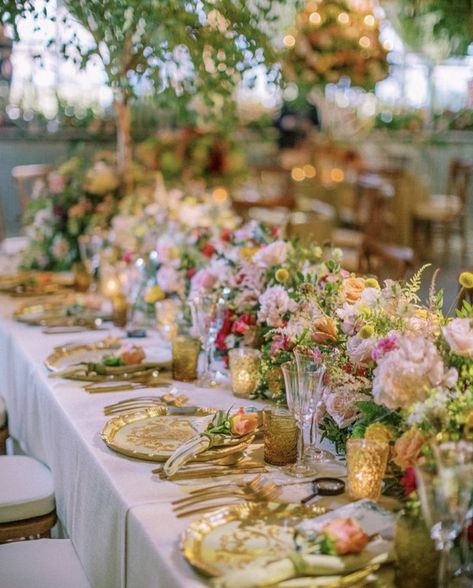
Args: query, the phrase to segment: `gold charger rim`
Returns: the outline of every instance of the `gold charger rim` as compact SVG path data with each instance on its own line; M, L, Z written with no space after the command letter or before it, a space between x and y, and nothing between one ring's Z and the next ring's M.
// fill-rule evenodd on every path
M184 557L189 564L200 573L210 577L221 577L221 572L201 557L201 547L204 540L212 531L231 522L251 519L253 516L256 520L264 516L268 517L278 512L282 517L286 512L289 516L299 509L301 510L301 518L318 516L326 512L325 507L320 507L320 512L314 512L314 507L306 507L298 503L266 503L247 502L221 507L203 515L190 523L181 535L180 547Z
M195 413L188 415L178 415L174 413L166 407L155 406L115 416L109 419L101 430L100 435L107 446L112 450L120 454L143 461L154 462L164 462L170 457L170 453L161 453L145 452L132 450L114 442L117 433L126 425L140 421L161 416L167 416L177 418L189 417L210 416L215 414L218 410L214 408L200 407L196 408ZM209 449L192 460L193 461L203 462L226 457L236 452L242 451L248 447L254 439L254 435L250 435L244 437L241 441L234 444L215 447Z
M119 349L116 342L112 342L108 343L101 340L94 343L79 343L76 345L62 346L56 347L44 361L45 367L51 372L60 371L56 364L62 359L82 352L107 351L111 351Z

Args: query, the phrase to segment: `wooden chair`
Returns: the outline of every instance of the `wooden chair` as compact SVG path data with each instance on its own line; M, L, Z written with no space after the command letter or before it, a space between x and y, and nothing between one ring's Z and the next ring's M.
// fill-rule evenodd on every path
M48 175L51 170L51 166L46 164L32 164L30 165L21 165L13 167L12 172L12 176L15 182L18 200L20 205L20 213L22 217L30 201L39 195L46 181Z
M236 212L245 216L248 214L248 210L253 207L274 208L287 208L292 210L295 205L294 190L290 171L278 166L259 166L252 168L251 178L242 185L234 192L232 205Z
M27 539L40 537L45 538L50 537L50 532L57 520L55 509L54 493L52 477L48 467L28 456L0 456L0 543L23 539Z
M423 256L432 249L433 229L438 228L442 231L443 239L443 251L444 259L448 258L452 233L456 231L460 233L462 259L466 260L468 245L467 218L468 214L468 199L471 177L473 170L473 163L458 159L453 159L450 164L447 193L434 195L415 206L413 213L413 229L415 237L422 234L422 240L421 251Z
M395 280L401 280L406 279L407 275L414 269L414 263L415 257L413 249L409 247L404 247L388 244L369 238L365 238L362 244L360 254L360 261L358 271L362 274L372 274L378 277L382 281L389 278Z

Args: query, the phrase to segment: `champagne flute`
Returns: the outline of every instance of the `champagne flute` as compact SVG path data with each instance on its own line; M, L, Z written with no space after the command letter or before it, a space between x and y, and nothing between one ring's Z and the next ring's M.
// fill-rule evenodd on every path
M313 356L303 352L295 350L294 355L298 370L302 371L307 370L317 371L319 375L316 391L313 397L314 409L313 417L310 423L310 442L305 451L305 459L310 463L318 464L325 463L329 463L334 461L334 455L327 450L321 449L320 444L319 413L318 409L321 403L323 387L323 378L325 374L325 368L315 362Z
M313 398L316 393L318 381L320 380L320 374L313 370L298 370L296 362L289 362L281 366L285 384L288 407L296 422L299 430L298 443L297 459L296 463L290 466L285 470L287 474L294 477L301 478L313 475L316 471L315 466L304 462L304 429L312 421L315 408L315 404Z
M98 277L100 266L100 257L104 243L104 238L103 234L99 229L89 234L79 236L78 241L81 260L87 272L91 278L91 284L90 288L91 292L97 292L97 287Z
M190 302L191 313L194 332L200 338L204 352L205 361L203 374L199 380L200 385L208 385L212 386L216 385L217 373L213 371L212 367L216 338L223 324L225 307L225 298L221 295L213 295L197 294Z

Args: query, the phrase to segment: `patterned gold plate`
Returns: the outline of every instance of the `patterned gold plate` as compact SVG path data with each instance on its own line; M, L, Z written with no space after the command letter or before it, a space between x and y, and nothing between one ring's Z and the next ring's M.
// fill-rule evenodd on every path
M215 510L192 522L182 535L181 548L187 561L200 572L208 576L218 577L229 571L243 568L257 558L269 558L275 560L294 550L294 528L302 519L317 516L326 512L324 507L308 507L298 504L252 503L241 503Z
M216 413L216 409L204 408L198 408L193 415L179 415L173 414L165 407L153 407L113 417L106 424L101 433L101 437L112 450L130 457L147 461L165 462L179 446L207 428L212 416ZM236 438L233 444L212 448L197 456L195 461L206 461L225 457L239 451L245 450L255 437L249 436L241 440Z
M86 361L97 362L101 360L103 356L111 353L121 348L121 341L114 338L109 338L93 343L88 343L73 345L69 345L62 347L56 347L50 355L46 359L44 363L46 367L49 371L58 371L81 361Z

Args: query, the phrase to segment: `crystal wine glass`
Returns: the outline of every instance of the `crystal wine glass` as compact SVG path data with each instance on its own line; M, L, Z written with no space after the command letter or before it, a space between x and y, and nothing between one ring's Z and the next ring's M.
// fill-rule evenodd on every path
M205 358L204 371L199 381L200 385L214 386L216 383L217 373L212 368L215 343L218 334L223 324L225 307L225 298L221 295L203 295L199 294L190 300L190 304L193 327L196 334L201 340Z
M296 362L289 362L281 366L285 384L288 407L298 426L299 430L297 459L296 463L290 466L285 470L288 475L299 478L310 476L317 472L314 465L304 462L304 429L313 419L315 408L314 396L316 393L318 381L320 378L320 374L313 370L298 370Z
M315 362L314 358L310 355L296 350L294 354L298 370L301 371L311 370L318 373L319 377L315 393L313 397L314 409L313 417L310 423L310 441L309 446L305 451L305 458L309 463L320 464L333 462L334 458L333 454L326 450L321 449L320 444L319 414L318 409L321 403L323 387L323 379L325 372L325 368Z
M98 230L86 235L81 235L78 240L80 257L83 264L92 281L90 289L93 293L97 291L97 285L100 266L100 258L104 243L104 236L100 230Z
M438 588L445 588L449 585L450 567L450 553L453 542L458 536L463 528L471 499L471 491L473 480L473 464L443 465L436 463L416 467L417 489L424 518L431 531L431 536L441 554L438 576Z

